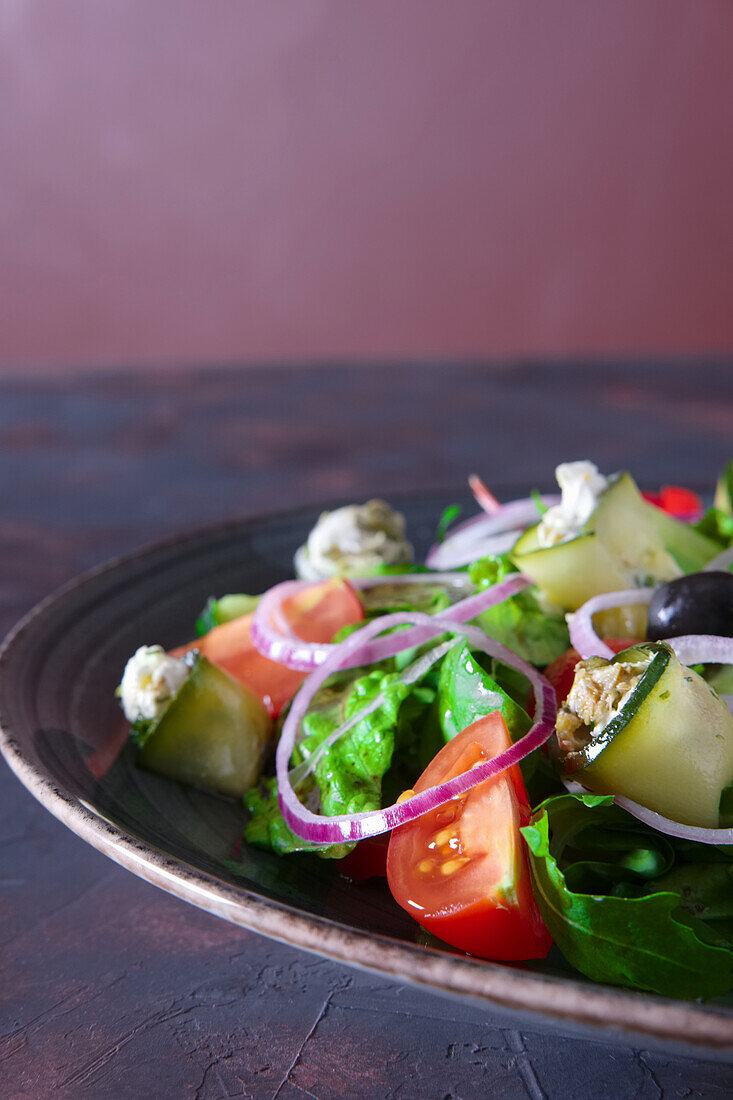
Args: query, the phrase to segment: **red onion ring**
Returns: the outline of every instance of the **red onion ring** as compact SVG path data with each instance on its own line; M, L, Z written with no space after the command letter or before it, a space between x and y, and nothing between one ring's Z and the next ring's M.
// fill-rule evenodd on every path
M431 547L426 557L426 563L430 569L453 569L470 563L485 555L508 552L514 544L521 533L532 523L537 521L539 517L536 498L529 497L502 504L499 510L489 515L483 514L471 518L454 527L442 542ZM544 506L549 507L559 504L561 497L555 494L542 496L538 498Z
M607 593L592 598L580 607L570 618L569 626L571 643L583 659L593 656L600 656L610 660L615 654L597 635L592 624L593 615L601 611L628 604L648 603L654 588L646 588ZM672 648L680 662L687 665L702 663L733 664L733 638L708 634L671 637L663 640Z
M284 599L309 586L311 582L287 581L276 585L265 593L254 613L250 633L254 645L263 656L297 670L311 672L320 667L337 648L331 643L307 643L290 634L284 636L272 624ZM510 576L503 581L454 604L450 609L450 617L457 622L466 622L525 588L532 582L519 573ZM407 631L374 641L362 653L353 665L376 663L430 639L434 633L416 627ZM453 583L458 575L463 582L464 574L424 573L389 575L389 582L406 583L446 583L446 578L453 578L447 583ZM349 578L354 587L363 587L386 583L386 577Z
M279 805L285 821L295 834L315 844L324 845L355 841L385 832L457 797L473 787L511 767L548 740L554 728L557 707L554 690L547 680L532 667L503 646L489 639L478 629L442 617L413 612L388 615L367 624L344 641L303 684L295 698L284 724L276 753L276 769ZM406 624L432 636L448 633L463 634L477 648L520 671L529 679L535 695L537 720L526 735L492 760L480 763L461 775L381 810L329 817L314 814L301 804L290 782L289 771L290 759L303 718L318 691L330 674L343 668L365 663L362 655L370 650L372 639L379 633ZM412 630L389 636L406 640Z
M300 764L290 770L289 775L291 784L296 787L310 774L328 749L344 735L384 704L385 696L381 691L375 698L328 735L319 745L315 753ZM425 653L399 676L402 683L408 685L418 682L437 661L441 660L460 639L456 637L437 646Z
M578 652L583 660L593 656L599 656L609 659L614 656L614 652L596 634L592 621L594 614L623 605L648 603L654 590L653 588L644 588L605 593L591 598L569 617L569 628L571 644Z
M706 844L723 845L733 844L733 828L707 828L686 825L667 818L650 809L623 796L613 796L614 803L634 817L653 829L666 835ZM562 782L571 794L594 793L579 783L563 778Z
M623 796L614 796L614 802L633 816L656 830L671 836L707 844L733 844L733 828L708 828L689 826L669 819Z
M494 515L502 508L501 504L485 484L479 475L473 474L468 477L469 486L478 505L489 515Z
M705 664L733 664L733 638L722 636L706 634L686 635L664 639L673 649L679 661L684 665Z

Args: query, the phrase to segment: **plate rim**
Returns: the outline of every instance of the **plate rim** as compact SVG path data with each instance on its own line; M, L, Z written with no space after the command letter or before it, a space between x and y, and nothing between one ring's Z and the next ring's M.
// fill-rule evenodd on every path
M723 1054L733 1048L733 1013L723 1008L579 980L572 977L545 975L406 942L366 931L317 914L311 914L241 886L235 886L146 843L110 821L62 787L53 775L27 758L3 711L4 673L26 631L41 629L45 616L97 579L168 549L185 548L196 541L256 527L263 523L303 518L330 505L312 505L258 514L206 525L157 540L98 564L69 580L38 602L12 627L0 647L0 752L17 778L48 811L84 841L143 880L207 912L272 939L350 965L416 984L424 989L535 1017L539 1021L590 1030L590 1037L629 1040L642 1036L663 1043L686 1047L691 1054ZM434 497L433 493L402 494L403 500Z

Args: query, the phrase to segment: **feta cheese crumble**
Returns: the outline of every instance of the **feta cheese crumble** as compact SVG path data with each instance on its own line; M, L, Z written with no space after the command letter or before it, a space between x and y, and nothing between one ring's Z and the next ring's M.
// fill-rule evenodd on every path
M375 499L361 505L349 505L330 512L324 512L311 532L305 545L299 548L295 556L296 575L301 579L311 581L326 579L338 574L356 576L372 572L377 566L412 562L414 550L405 537L405 518L382 501Z
M126 664L120 687L120 698L122 707L128 721L151 720L158 716L187 679L191 669L185 660L168 656L160 645L140 647Z
M556 469L556 478L562 493L561 502L548 509L542 518L538 528L538 538L540 545L544 548L550 547L574 537L580 532L595 510L600 496L607 489L609 482L591 461L577 461L558 465Z

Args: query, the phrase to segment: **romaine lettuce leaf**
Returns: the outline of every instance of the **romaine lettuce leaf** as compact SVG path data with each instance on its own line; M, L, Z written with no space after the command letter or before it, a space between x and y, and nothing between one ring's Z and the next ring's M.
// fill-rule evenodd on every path
M561 610L542 605L539 600L536 587L532 586L482 613L476 620L478 624L488 635L509 648L517 655L537 667L545 667L570 647L569 633L564 614ZM478 589L490 587L499 582L516 570L506 555L483 558L469 567L469 574Z
M304 737L293 757L294 764L311 757L332 731L383 692L385 703L330 746L314 769L314 775L299 793L307 800L316 798L321 813L329 816L373 810L390 801L415 780L441 743L437 724L430 718L436 690L427 682L409 686L403 684L396 673L375 670L350 681L342 681L322 692L303 723ZM250 815L244 834L247 842L283 853L313 850L314 846L295 836L284 822L277 803L276 782L272 778L245 795L245 805ZM354 845L335 845L325 849L315 849L326 858L342 858Z

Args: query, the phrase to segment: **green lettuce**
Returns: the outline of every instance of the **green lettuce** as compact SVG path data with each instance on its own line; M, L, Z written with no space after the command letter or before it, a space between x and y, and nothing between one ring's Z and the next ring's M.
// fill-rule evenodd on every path
M532 586L482 613L475 621L488 635L506 646L521 658L538 667L545 667L570 647L569 633L564 614L560 609L550 608L540 603L536 587ZM506 555L483 558L469 567L469 574L477 589L490 587L517 571Z
M311 757L331 732L383 692L385 703L328 748L315 766L313 774L299 790L300 797L309 803L315 797L322 814L331 816L375 810L395 799L403 789L413 782L436 752L441 742L439 728L432 715L436 689L428 682L408 686L403 684L396 673L374 670L357 678L333 684L320 693L315 705L303 721L303 738L293 756L293 765ZM321 850L296 836L287 826L278 807L275 779L268 779L245 796L245 806L250 815L244 833L246 842L284 854L299 851L315 850L327 858L342 858L354 845L335 845Z
M713 997L733 989L733 849L715 848L666 837L644 826L603 796L565 794L545 801L529 826L521 829L529 847L536 895L543 917L561 951L573 966L595 980L682 998Z
M531 722L526 712L479 663L478 656L473 654L466 643L455 645L442 661L439 674L438 702L442 732L445 740L450 740L476 720L496 710L500 710L513 741L521 738L530 728Z
M512 741L517 741L528 732L532 722L525 709L516 698L527 699L528 683L524 677L520 677L520 687L515 699L504 686L506 667L490 661L494 676L480 663L484 655L472 652L465 642L454 647L443 660L440 667L437 699L439 719L444 740L448 741L479 718L498 710L502 714ZM543 753L534 752L521 761L520 766L531 805L563 789Z

